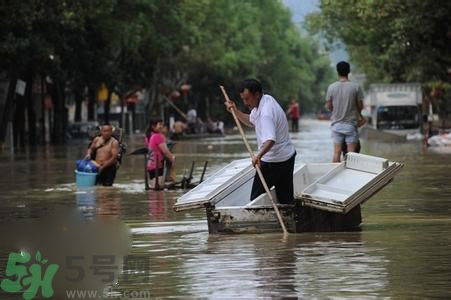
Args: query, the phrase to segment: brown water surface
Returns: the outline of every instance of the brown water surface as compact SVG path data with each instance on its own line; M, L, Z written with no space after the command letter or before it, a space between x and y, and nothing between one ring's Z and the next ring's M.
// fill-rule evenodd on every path
M77 191L74 184L74 161L82 155L85 143L74 143L58 147L49 146L14 154L0 153L0 185L1 191L0 218L34 218L43 216L57 207L76 207L89 219L105 216L118 217L133 230L132 255L141 255L149 258L148 282L143 282L141 277L120 278L118 284L112 286L112 295L140 290L150 292L150 298L161 297L243 298L295 296L305 298L408 298L451 298L451 156L423 149L419 142L389 143L374 141L363 141L362 153L379 156L404 163L405 167L392 183L363 205L361 232L317 233L290 234L285 241L280 234L217 236L208 234L204 212L200 210L173 212L172 207L183 190L157 192L144 190L143 177L143 159L139 156L126 156L113 188L99 188L89 193ZM196 161L194 181L199 179L204 160L210 162L206 177L233 160L248 157L240 136L236 134L220 138L180 141L176 143L177 171L179 177L190 168L192 160ZM297 162L329 162L332 156L332 145L327 122L312 120L302 120L299 133L291 134L297 150ZM142 146L142 136L129 140L129 152ZM9 250L0 248L0 265L5 264ZM1 299L20 299L19 295L1 294ZM248 135L255 149L255 136L249 131Z

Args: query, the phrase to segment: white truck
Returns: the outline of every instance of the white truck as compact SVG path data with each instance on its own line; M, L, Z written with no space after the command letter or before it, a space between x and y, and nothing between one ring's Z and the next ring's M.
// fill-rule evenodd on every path
M404 136L408 134L420 133L421 123L421 117L422 91L421 84L417 83L398 83L394 84L371 84L364 104L371 114L371 121L370 125L375 129L397 135Z

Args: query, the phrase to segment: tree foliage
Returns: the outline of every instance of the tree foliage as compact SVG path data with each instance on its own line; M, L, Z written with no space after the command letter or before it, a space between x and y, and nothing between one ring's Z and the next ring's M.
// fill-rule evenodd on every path
M327 58L318 54L317 45L310 38L301 36L300 32L291 21L291 16L289 12L279 1L259 0L236 1L219 0L208 2L205 19L201 26L202 30L199 43L195 45L192 52L195 58L190 73L190 78L195 80L204 92L209 91L211 99L218 93L217 84L224 84L234 91L241 80L247 77L255 77L261 80L265 89L286 104L291 96L299 98L304 111L316 111L322 104L322 93L326 86L334 77L334 73L331 69Z
M322 11L308 16L308 26L310 31L314 33L322 32L330 42L340 39L344 42L352 60L366 73L370 81L401 82L417 81L426 82L433 80L448 80L448 71L451 66L451 29L449 20L451 15L451 1L419 0L404 1L398 0L363 0L355 1L322 0L320 6Z
M159 103L162 90L177 90L183 82L192 84L192 97L202 102L205 98L216 99L220 97L219 84L224 84L232 90L243 78L256 77L262 81L266 90L276 96L286 105L291 97L299 98L305 111L315 111L322 103L322 91L334 75L326 58L318 53L317 45L307 37L302 36L291 20L291 15L281 1L267 0L246 0L240 1L218 0L105 0L39 1L29 0L17 1L5 0L0 7L0 33L3 38L0 42L0 71L13 78L31 76L44 78L48 76L63 85L62 90L84 90L86 86L94 90L103 83L120 94L139 86L151 91L151 103ZM223 107L218 108L217 113L224 113ZM152 113L154 109L150 104L148 114Z

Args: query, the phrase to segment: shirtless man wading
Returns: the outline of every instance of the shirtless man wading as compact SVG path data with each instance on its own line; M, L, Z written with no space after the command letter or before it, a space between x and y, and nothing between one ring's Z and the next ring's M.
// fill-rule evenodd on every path
M112 137L113 130L111 125L101 125L101 135L95 138L88 149L85 159L92 159L96 162L98 169L97 184L100 184L104 186L110 186L113 184L116 174L116 167L117 159L119 152L119 143L116 139Z

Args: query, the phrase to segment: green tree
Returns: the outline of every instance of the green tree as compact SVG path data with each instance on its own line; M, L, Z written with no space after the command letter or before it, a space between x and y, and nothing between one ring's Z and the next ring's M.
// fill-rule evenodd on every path
M415 81L424 82L433 80L448 80L447 72L451 64L451 36L449 24L449 17L451 13L451 5L450 1L414 0L410 1L392 0L385 1L377 0L349 1L345 2L336 0L322 0L320 5L321 11L308 17L308 26L310 31L314 33L322 32L330 42L340 39L344 42L352 60L366 73L370 81L401 82Z
M322 102L321 94L327 83L333 76L328 59L319 54L316 45L310 38L301 36L300 32L291 21L291 16L288 10L278 1L261 1L249 0L238 3L231 1L212 1L207 8L207 16L202 26L201 40L195 49L194 65L192 69L191 76L201 83L201 89L214 104L222 102L216 97L219 93L218 84L225 84L230 88L232 97L236 99L238 95L234 92L238 83L246 77L256 77L260 79L268 92L274 95L286 105L291 97L299 97L304 111L315 111ZM222 105L217 105L218 110L223 111Z
M80 119L81 104L88 89L88 119L95 119L96 92L102 83L122 97L129 92L142 87L149 91L149 100L146 116L159 113L163 103L163 94L179 89L182 83L191 83L190 101L198 102L201 113L225 114L218 85L224 83L232 92L243 78L256 77L262 81L267 91L286 104L290 97L298 97L303 105L303 111L314 111L322 101L321 95L331 73L327 59L319 54L316 44L301 34L291 21L291 15L281 1L263 0L230 1L226 0L108 0L47 2L26 0L21 2L5 0L0 9L0 32L4 38L0 42L0 69L11 81L9 96L0 120L0 139L4 139L7 119L14 112L18 139L22 143L26 140L24 133L28 129L30 142L35 134L33 128L36 117L32 108L31 89L22 97L14 96L14 85L18 78L26 80L30 88L33 82L46 80L48 93L52 94L54 109L53 142L63 142L67 123L67 93L74 94L77 108L76 119ZM105 117L108 121L109 100L105 104ZM28 111L29 129L25 127L25 111ZM18 105L12 105L14 97Z

